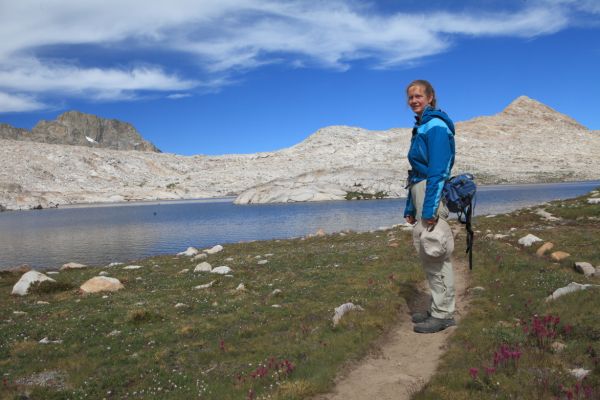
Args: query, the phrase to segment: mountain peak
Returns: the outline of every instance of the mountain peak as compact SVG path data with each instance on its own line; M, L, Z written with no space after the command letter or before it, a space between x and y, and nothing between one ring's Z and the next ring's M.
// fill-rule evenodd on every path
M524 110L533 108L536 109L544 109L545 111L556 112L556 111L547 106L540 102L529 97L525 95L521 95L511 102L502 112L507 114L521 112Z
M536 100L524 95L521 95L510 103L499 115L505 117L530 120L542 120L546 123L562 123L578 129L588 129L572 118L555 110L552 108Z
M38 122L29 135L29 140L50 143L107 148L121 150L132 150L160 152L153 144L143 139L137 130L129 123L113 119L105 119L92 114L88 114L78 111L72 110L60 114L55 120L49 121L43 120Z

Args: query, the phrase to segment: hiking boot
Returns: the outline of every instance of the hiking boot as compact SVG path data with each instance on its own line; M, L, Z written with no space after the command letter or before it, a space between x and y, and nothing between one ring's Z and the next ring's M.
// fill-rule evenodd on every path
M413 313L411 318L413 323L421 323L426 321L431 315L429 311L425 312L417 312Z
M414 332L421 333L433 333L441 331L451 326L455 326L456 324L454 318L444 319L437 318L433 317L430 317L423 322L415 324L414 328Z

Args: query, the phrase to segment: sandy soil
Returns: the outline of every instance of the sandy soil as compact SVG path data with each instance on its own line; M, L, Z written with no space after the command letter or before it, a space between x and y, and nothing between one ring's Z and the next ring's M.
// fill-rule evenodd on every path
M359 362L349 366L338 376L336 386L330 394L316 396L313 400L362 400L366 399L389 400L408 400L414 393L418 392L433 375L438 365L439 360L445 349L447 341L457 327L452 327L436 334L414 334L411 319L412 312L425 310L429 301L428 290L424 281L422 293L416 304L407 306L401 313L400 322L382 340L372 353ZM469 272L468 266L453 260L457 295L457 312L455 316L457 323L466 314L468 303L467 293Z

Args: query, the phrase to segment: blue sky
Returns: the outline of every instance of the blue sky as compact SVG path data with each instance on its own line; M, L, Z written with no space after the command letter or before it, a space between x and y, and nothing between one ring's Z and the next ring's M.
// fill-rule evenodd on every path
M242 153L277 150L297 144L318 129L330 125L352 125L374 130L411 126L413 119L404 97L405 85L414 79L428 79L435 85L440 105L456 121L498 113L519 95L527 95L571 116L590 129L600 130L600 0L430 1L404 0L354 1L328 0L177 0L163 1L108 0L0 0L0 121L30 130L41 119L49 120L70 109L129 122L164 152L188 155Z

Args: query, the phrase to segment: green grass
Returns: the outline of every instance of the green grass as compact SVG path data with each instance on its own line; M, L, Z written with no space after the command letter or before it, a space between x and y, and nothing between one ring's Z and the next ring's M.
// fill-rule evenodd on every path
M197 263L186 257L162 256L131 262L145 267L134 271L103 267L60 272L55 288L42 284L26 297L10 297L10 291L20 275L0 274L0 371L3 376L0 399L16 399L25 394L32 399L136 398L153 399L303 399L330 389L337 372L346 363L364 356L378 337L397 323L398 309L413 301L424 278L407 232L395 230L225 245L225 251L208 257L213 267L227 265L233 269L233 277L191 272ZM593 371L581 384L579 399L600 398L600 319L597 311L599 290L577 292L548 303L544 299L556 289L573 281L600 284L600 278L585 278L572 270L573 261L586 261L600 266L600 206L586 204L583 198L543 206L562 220L548 223L530 209L476 221L476 245L470 286L485 289L471 291L471 307L452 337L437 374L415 399L565 399L568 391L575 393L577 382L567 371L579 367ZM121 280L127 289L111 294L81 295L76 288L101 270ZM560 264L534 254L539 244L524 249L516 240L530 232L572 255ZM551 340L524 331L538 318L553 316L549 327L557 336ZM347 301L360 305L366 310L348 314L336 328L332 326L333 309ZM501 240L482 239L487 232L509 234ZM457 239L456 257L463 257L464 234ZM52 377L47 386L31 384L40 376ZM212 288L194 291L193 287L216 280ZM565 345L562 351L552 350L554 341ZM39 344L43 337L63 343ZM494 365L494 352L506 355ZM269 262L258 266L258 256ZM245 291L234 290L243 282Z
M364 356L373 341L394 324L400 307L407 303L416 292L413 288L424 278L410 247L409 234L398 229L369 233L351 233L301 239L228 244L223 252L208 257L212 267L227 265L233 269L233 277L191 272L197 263L186 257L163 256L133 262L144 268L130 271L117 267L65 271L53 276L59 283L54 287L42 284L26 297L10 297L10 291L20 275L2 274L0 281L0 294L3 306L0 311L0 367L4 380L0 389L0 399L10 399L26 393L31 399L77 398L236 399L250 398L299 399L327 390L343 363ZM77 289L84 281L96 275L101 269L120 280L127 288L116 293L81 295ZM333 309L347 301L360 305L366 310L348 314L336 328L332 326ZM27 384L38 374L54 374L60 376L47 386ZM192 287L216 280L210 289L196 290ZM257 255L269 260L266 265L257 265ZM63 343L39 344L43 337ZM242 282L246 291L234 290ZM390 240L399 247L389 247Z
M573 262L586 261L595 266L600 265L600 206L587 204L584 196L577 199L550 203L542 208L561 219L554 222L547 222L534 212L537 207L491 218L477 218L476 227L481 231L475 249L475 266L471 274L471 287L481 286L484 290L473 291L470 311L457 330L434 378L414 399L600 399L600 319L598 311L598 298L600 290L589 290L569 294L550 302L544 301L548 295L571 282L600 284L600 277L586 278L573 270ZM534 254L540 243L524 248L516 242L529 232L556 245L551 251L563 250L572 255L560 263L553 262L547 254L540 258ZM536 318L541 319L548 316L554 317L546 334L540 329L535 333L526 330ZM582 368L592 371L582 382L578 382L568 371L576 368ZM482 240L488 230L493 233L510 234L501 240ZM494 353L500 353L504 345L505 357L499 357L494 365ZM554 350L552 343L562 343L564 350Z

